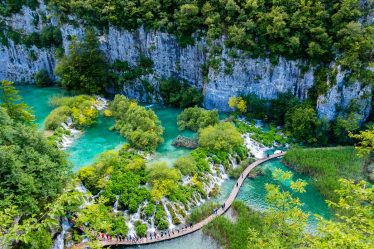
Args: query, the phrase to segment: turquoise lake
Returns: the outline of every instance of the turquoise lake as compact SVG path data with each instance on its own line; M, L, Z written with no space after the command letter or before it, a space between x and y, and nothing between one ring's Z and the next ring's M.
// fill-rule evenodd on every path
M117 148L127 141L117 133L108 130L113 124L115 120L106 118L100 115L95 125L86 129L82 135L77 139L71 147L66 150L69 155L70 160L74 166L74 171L93 162L96 156L105 151ZM171 145L172 141L179 135L191 137L197 135L189 131L179 131L176 123L176 119L181 110L157 105L146 106L153 109L158 116L164 128L164 143L159 146L152 160L157 161L165 161L170 164L179 157L190 153L189 149L177 148ZM258 210L264 210L267 208L266 199L265 184L274 182L271 178L271 173L274 169L279 168L283 170L291 171L278 160L273 160L260 165L264 170L265 174L254 179L246 179L244 184L241 188L239 193L237 199L244 201L248 206ZM28 86L19 86L20 93L26 103L31 106L36 116L36 122L39 128L42 129L44 120L53 108L48 105L49 100L55 96L65 96L69 94L58 88L39 88ZM219 248L215 241L204 235L200 231L193 234L177 239L152 245L137 247L135 248L154 249L169 249L173 248L186 249L215 249ZM321 215L322 217L329 218L330 214L329 210L322 196L313 186L309 184L306 189L306 193L297 195L303 203L303 210L309 213ZM222 202L226 199L235 183L235 180L228 180L223 183L220 194L217 198L217 201ZM294 172L294 179L300 178L310 183L310 178ZM312 215L309 220L309 227L313 230L316 224L315 218ZM289 190L289 185L285 182L283 187Z

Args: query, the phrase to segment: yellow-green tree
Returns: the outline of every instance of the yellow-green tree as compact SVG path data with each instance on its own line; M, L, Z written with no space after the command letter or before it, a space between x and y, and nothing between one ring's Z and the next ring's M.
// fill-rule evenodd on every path
M337 203L328 201L329 206L336 210L337 221L320 219L319 217L318 232L317 236L310 239L311 248L339 248L343 249L356 248L365 249L374 248L374 188L365 181L361 181L356 183L352 180L340 179L340 188L334 192L339 196Z
M241 97L230 97L228 102L229 106L232 110L235 110L239 112L239 113L243 113L247 111L247 102Z
M199 132L199 145L204 148L212 150L216 150L220 151L220 150L228 152L232 152L233 149L243 144L243 140L240 133L232 123L226 122L222 122L218 124L213 126L208 126L207 128L203 129Z
M20 121L26 123L32 123L35 119L34 114L33 116L31 109L23 101L20 95L19 96L19 91L15 89L13 82L9 81L3 80L0 87L0 98L1 106L5 108L8 114L12 119L16 121Z
M350 133L350 137L358 140L356 147L355 147L360 157L370 154L374 149L374 126L372 126L368 129L360 132L361 133L355 134Z
M263 229L261 234L254 229L249 229L249 244L248 248L300 248L305 242L305 235L304 231L307 224L308 215L306 214L300 209L302 205L301 201L290 192L284 189L282 182L290 181L290 188L295 192L304 194L306 183L301 180L292 181L293 174L290 172L285 172L279 169L278 169L273 172L272 177L278 184L266 184L266 197L267 201L271 206L265 214L263 220L264 224Z

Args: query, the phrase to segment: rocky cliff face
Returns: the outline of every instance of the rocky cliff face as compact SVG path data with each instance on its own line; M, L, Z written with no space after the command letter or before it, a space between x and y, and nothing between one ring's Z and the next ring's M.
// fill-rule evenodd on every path
M146 31L141 28L133 32L117 29L111 26L107 33L99 37L102 49L111 63L117 59L128 61L131 65L136 65L138 57L142 54L152 59L154 63L154 70L152 74L143 76L157 89L159 80L173 76L186 80L192 85L203 89L205 107L211 109L215 108L225 111L229 110L227 103L229 97L247 93L253 93L264 99L271 99L276 98L278 93L290 91L296 96L303 100L307 97L308 91L314 84L313 67L306 72L302 72L303 61L291 61L281 58L276 64L272 64L269 59L253 59L238 51L234 51L240 56L231 57L227 49L221 44L222 50L218 56L220 62L217 70L209 67L208 74L204 76L202 67L208 63L210 47L203 40L197 41L194 46L181 47L173 36L159 31ZM6 79L14 81L21 81L32 82L36 72L41 69L46 69L54 78L53 71L57 61L54 49L39 49L35 47L28 48L23 45L16 45L10 40L8 46L0 45L0 79ZM319 115L331 120L335 117L338 106L345 108L354 100L358 103L362 119L367 118L371 109L371 90L369 86L363 87L358 83L346 86L344 79L344 74L338 74L336 83L325 95L318 98L317 108ZM7 19L6 23L16 29L20 29L27 33L39 30L48 23L58 25L53 17L43 23L41 16L37 25L33 22L35 15L50 16L44 5L41 5L40 9L33 11L24 7L21 13ZM130 86L123 86L123 94L143 101L158 100L157 94L149 95L138 81ZM69 37L75 35L79 39L83 37L84 32L83 28L65 24L61 26L64 50L68 53ZM229 62L231 69L229 73L224 70ZM224 41L217 41L219 45Z

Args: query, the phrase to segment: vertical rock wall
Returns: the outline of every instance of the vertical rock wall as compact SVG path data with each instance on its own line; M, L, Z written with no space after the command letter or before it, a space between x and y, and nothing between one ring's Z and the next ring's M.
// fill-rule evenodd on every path
M159 31L146 31L142 28L132 32L110 27L107 33L99 37L101 48L111 63L118 59L127 61L132 65L136 65L139 55L143 54L153 60L154 64L153 73L143 77L152 84L157 91L160 79L173 76L187 81L196 87L203 88L205 107L211 109L215 108L224 111L229 111L227 103L229 97L249 93L253 93L264 99L273 99L277 97L278 93L290 91L302 100L307 99L308 91L314 84L313 67L303 73L301 68L305 66L302 61L289 61L281 57L276 64L272 64L269 59L253 59L236 50L239 55L236 59L229 56L227 50L223 45L218 69L209 68L205 82L202 67L207 63L210 48L203 40L197 41L194 46L181 47L173 36ZM10 39L8 45L0 45L0 80L5 79L14 81L33 82L35 73L41 69L45 69L54 77L53 71L57 61L54 49L39 49L34 46L28 48L23 45L15 45ZM371 109L371 90L369 86L363 87L358 83L351 85L346 85L341 73L337 78L337 84L330 89L326 95L319 97L317 105L318 114L332 120L335 116L338 105L344 108L348 106L351 101L356 99L360 107L359 113L366 119ZM50 16L43 3L39 10L33 11L28 8L24 7L21 12L7 19L6 23L15 29L19 29L26 33L40 31L43 26L47 24L57 25L57 21L53 17L44 22L41 15ZM130 97L136 98L142 101L155 101L159 100L157 92L150 97L140 82L134 82L134 84L123 86L122 92ZM61 28L65 53L67 54L71 36L75 36L81 40L85 32L82 27L64 24ZM232 69L230 73L225 73L225 63L230 63ZM39 15L39 21L35 23L35 15ZM223 44L223 40L218 43Z

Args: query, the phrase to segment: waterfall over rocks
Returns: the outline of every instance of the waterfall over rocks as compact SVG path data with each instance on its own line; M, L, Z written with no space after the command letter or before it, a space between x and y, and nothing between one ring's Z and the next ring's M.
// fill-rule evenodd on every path
M67 231L71 228L71 226L66 218L64 218L61 224L62 231L57 237L54 242L52 249L64 249L65 247L65 235Z

